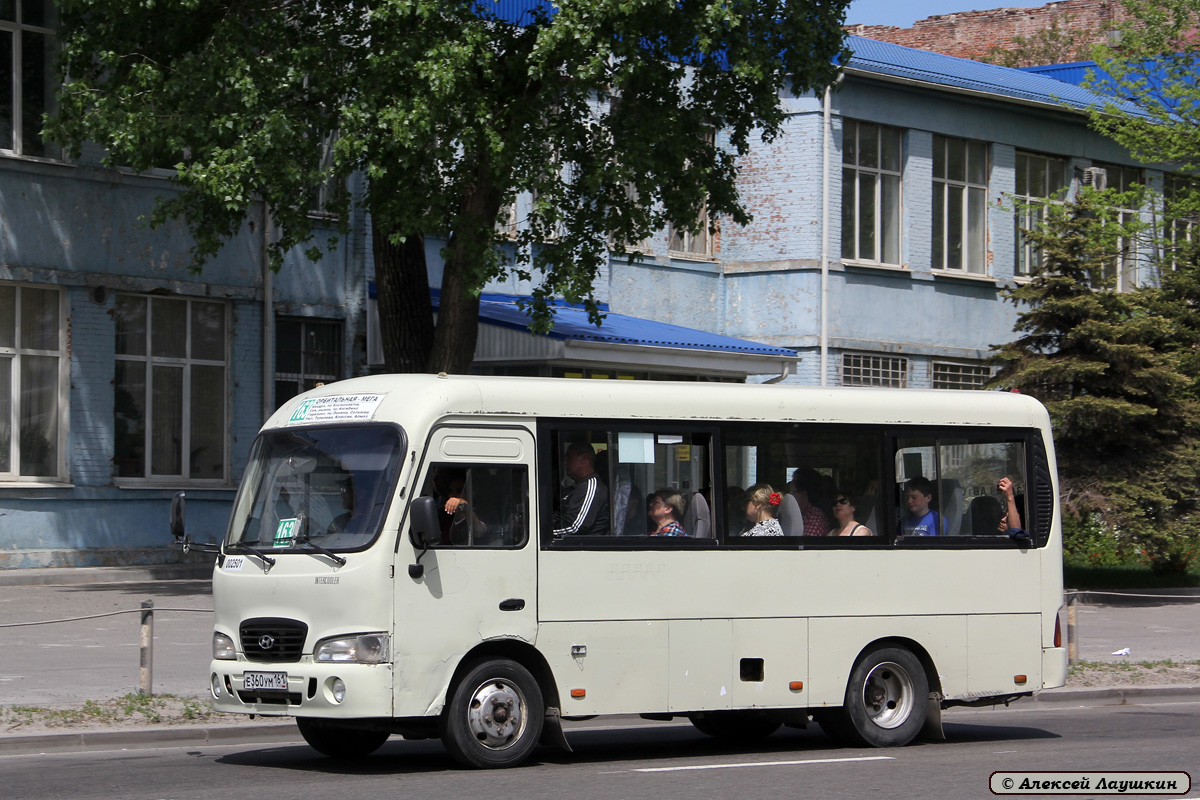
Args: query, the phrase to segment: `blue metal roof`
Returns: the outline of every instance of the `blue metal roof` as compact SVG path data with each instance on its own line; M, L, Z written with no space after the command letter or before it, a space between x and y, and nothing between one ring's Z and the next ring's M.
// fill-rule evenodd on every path
M750 355L761 355L792 359L800 357L794 350L670 324L609 312L605 303L600 305L605 314L601 327L593 326L584 307L559 300L554 302L554 324L547 337L564 341L583 341L629 345L651 346ZM528 331L530 317L518 304L530 302L530 297L498 294L482 294L480 306L480 321L513 330ZM434 307L438 306L440 291L431 290Z
M1028 73L1040 75L1078 86L1082 85L1089 70L1095 70L1097 64L1093 61L1078 62L1019 68L1020 70Z
M1101 109L1108 100L1102 96L1073 84L1027 71L983 63L850 35L848 44L853 54L847 67L859 70L1011 98L1015 100L1067 106L1079 110Z

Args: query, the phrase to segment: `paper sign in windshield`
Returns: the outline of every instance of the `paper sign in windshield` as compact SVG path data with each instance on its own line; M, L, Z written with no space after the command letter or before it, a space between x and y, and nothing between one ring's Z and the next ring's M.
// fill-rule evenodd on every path
M312 398L302 401L293 412L288 421L289 425L347 421L364 421L373 419L375 413L384 396L380 394L361 394L359 395L338 395Z
M280 519L274 537L273 546L278 547L286 547L292 544L299 530L299 524L300 520L297 518Z

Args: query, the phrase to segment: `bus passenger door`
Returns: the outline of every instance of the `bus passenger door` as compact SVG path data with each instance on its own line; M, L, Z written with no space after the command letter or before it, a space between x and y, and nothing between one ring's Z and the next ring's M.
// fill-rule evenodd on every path
M513 426L489 428L444 426L434 431L421 473L413 487L413 495L434 497L441 527L440 536L424 553L412 541L410 521L399 542L396 570L396 634L395 639L396 715L422 714L441 701L437 696L464 655L483 641L512 638L533 644L537 631L537 547L531 536L531 521L537 517L531 487L535 448L530 431ZM416 579L409 576L408 565L419 562L423 573Z

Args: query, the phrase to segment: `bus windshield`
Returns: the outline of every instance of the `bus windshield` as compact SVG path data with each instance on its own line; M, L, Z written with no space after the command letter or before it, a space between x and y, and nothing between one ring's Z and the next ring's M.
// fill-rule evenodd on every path
M404 433L396 427L382 425L358 425L352 426L264 431L255 442L230 523L225 545L243 544L263 548L287 548L314 541L331 550L360 549L370 544L379 533L402 461Z

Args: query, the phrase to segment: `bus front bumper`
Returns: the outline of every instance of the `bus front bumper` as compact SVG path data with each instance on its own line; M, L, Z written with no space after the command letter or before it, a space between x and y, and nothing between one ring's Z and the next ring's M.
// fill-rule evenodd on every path
M240 657L237 661L217 660L210 661L210 689L214 710L221 712L276 716L305 716L341 719L392 716L393 669L391 663L371 664L349 663L315 663L308 657L298 662L278 663L251 662Z

